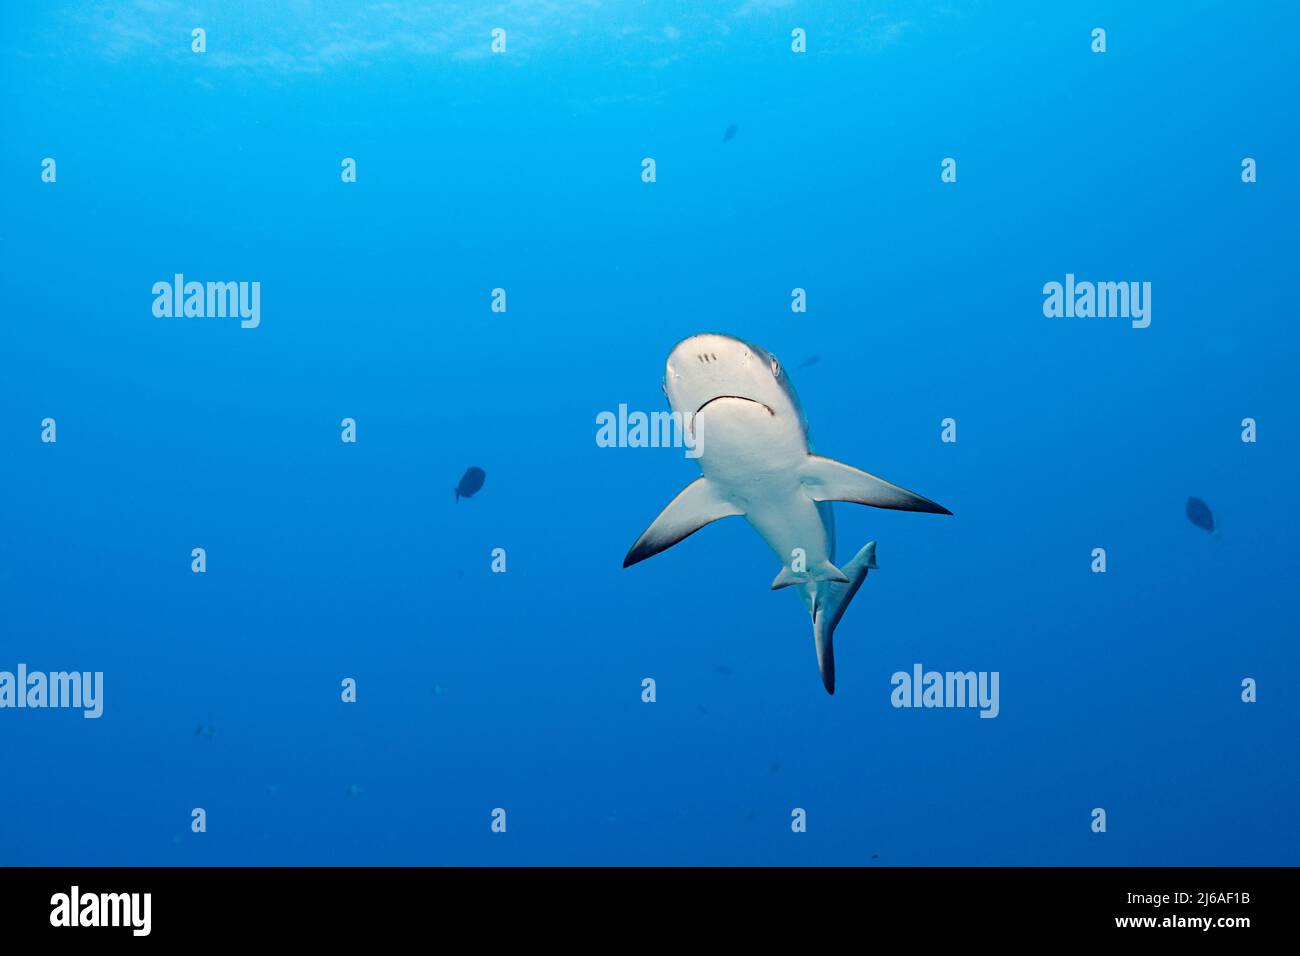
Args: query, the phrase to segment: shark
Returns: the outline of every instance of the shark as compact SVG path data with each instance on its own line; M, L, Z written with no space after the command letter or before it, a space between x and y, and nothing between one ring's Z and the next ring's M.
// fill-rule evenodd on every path
M843 568L834 564L835 530L832 503L846 502L887 509L951 515L946 507L876 476L813 451L807 421L792 383L776 357L766 350L729 335L704 332L679 342L668 355L662 386L671 408L687 429L701 474L675 497L632 545L622 564L625 569L666 550L717 519L742 516L783 562L771 589L796 588L810 616L820 677L827 693L835 694L834 631L870 570L876 569L876 541L867 542Z

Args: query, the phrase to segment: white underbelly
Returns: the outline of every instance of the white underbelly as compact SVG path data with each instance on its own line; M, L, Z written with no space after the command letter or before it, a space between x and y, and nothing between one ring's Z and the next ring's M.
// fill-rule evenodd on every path
M776 417L760 405L739 400L722 400L712 403L694 422L702 472L726 498L734 502L783 564L789 564L798 548L809 566L831 559L829 533L818 507L805 493L800 474L809 451L801 423Z

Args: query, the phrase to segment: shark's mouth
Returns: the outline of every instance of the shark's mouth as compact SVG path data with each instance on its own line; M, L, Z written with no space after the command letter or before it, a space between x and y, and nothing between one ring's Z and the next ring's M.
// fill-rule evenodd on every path
M774 410L766 404L744 396L732 395L719 395L708 400L701 405L694 414L697 416L711 403L722 399L736 399L752 403L758 405L766 410L770 415L775 416Z

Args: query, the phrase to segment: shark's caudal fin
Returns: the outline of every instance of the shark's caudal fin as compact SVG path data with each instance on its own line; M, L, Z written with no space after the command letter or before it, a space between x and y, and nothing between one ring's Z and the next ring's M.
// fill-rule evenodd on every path
M715 487L707 478L701 477L690 484L666 507L629 550L623 563L625 568L665 550L711 522L720 518L744 514L742 510L720 496Z
M812 618L819 669L825 688L829 694L834 694L835 676L833 649L833 634L847 607L865 579L869 570L877 567L875 558L876 542L866 544L842 570L848 583L829 581L818 584L815 595L805 595Z
M810 454L801 469L800 476L806 492L813 501L844 501L888 509L934 513L950 515L950 511L937 503L856 468L831 459Z

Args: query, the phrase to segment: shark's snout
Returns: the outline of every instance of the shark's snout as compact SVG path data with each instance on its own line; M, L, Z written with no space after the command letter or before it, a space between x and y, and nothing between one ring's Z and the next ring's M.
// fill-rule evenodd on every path
M740 340L722 334L706 333L692 336L680 342L670 353L668 365L679 370L711 368L715 369L742 364L749 358L749 348Z
M682 340L671 350L666 364L663 387L671 406L683 415L696 416L721 399L744 400L775 418L785 407L785 395L778 379L777 364L766 353L737 338L719 333L700 333Z

